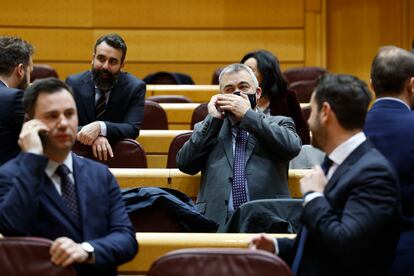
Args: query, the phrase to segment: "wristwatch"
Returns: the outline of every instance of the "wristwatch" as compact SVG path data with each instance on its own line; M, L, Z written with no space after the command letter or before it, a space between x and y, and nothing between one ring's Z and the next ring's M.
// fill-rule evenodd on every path
M86 242L82 242L81 245L83 250L84 250L88 253L88 257L86 261L87 262L91 262L89 261L93 260L94 254L94 249L92 245L90 243Z

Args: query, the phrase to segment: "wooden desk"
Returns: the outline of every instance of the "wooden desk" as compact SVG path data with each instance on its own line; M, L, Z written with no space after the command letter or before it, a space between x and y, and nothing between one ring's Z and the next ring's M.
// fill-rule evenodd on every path
M167 115L169 128L171 130L190 130L191 120L193 112L200 104L198 103L160 103L161 107L165 110Z
M201 173L194 175L190 175L183 173L177 169L114 169L110 169L116 178L121 188L142 187L154 186L172 188L182 192L194 199L196 198L199 190L201 177ZM288 183L288 188L292 197L299 198L302 196L300 189L299 181L308 170L289 170Z
M137 140L144 149L147 155L147 162L149 168L166 168L168 154L170 143L177 135L191 131L189 130L141 130L139 136Z
M198 103L209 102L212 96L219 93L219 85L147 85L147 90L146 97L160 95L181 95L185 96L189 98L194 102Z
M247 248L250 240L256 234L232 233L136 233L136 238L139 244L139 252L133 260L119 267L119 273L124 274L145 275L149 269L154 260L167 253L174 250L186 248ZM272 236L280 238L294 238L295 234L272 234Z

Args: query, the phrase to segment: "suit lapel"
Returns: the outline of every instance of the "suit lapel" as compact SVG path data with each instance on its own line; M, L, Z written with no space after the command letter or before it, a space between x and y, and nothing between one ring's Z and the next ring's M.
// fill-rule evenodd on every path
M325 193L327 193L335 187L342 175L346 173L351 167L354 163L358 161L361 156L369 149L370 145L369 141L365 141L354 150L335 171L328 182L326 187L325 189Z
M251 156L252 153L257 141L255 136L249 133L249 135L247 143L246 156L245 160L246 164Z
M62 198L59 194L54 185L50 179L46 174L47 173L43 173L43 178L46 180L41 182L45 183L44 184L44 191L47 197L49 198L53 205L55 205L56 209L60 211L66 218L67 221L70 221L71 224L78 229L77 225L73 219L71 213L71 212Z
M219 139L221 140L225 154L229 163L231 170L233 170L233 149L232 136L230 123L229 119L226 118L223 124L223 126L219 134Z
M80 214L80 222L83 227L87 222L86 219L87 218L86 199L87 190L86 189L86 185L87 181L84 180L88 179L88 177L84 168L83 160L77 156L78 155L72 153L73 161L73 174L76 186L78 201L78 206Z
M81 88L79 91L80 94L82 99L81 101L84 106L84 109L88 120L86 121L94 121L96 117L95 112L95 87L93 83L91 74L86 74L86 75L82 81Z
M125 76L125 73L121 72L120 75L118 82L112 89L108 100L107 108L103 116L106 117L114 117L110 114L117 113L119 113L119 108L120 106L124 106L126 105L122 102L125 101L125 97L127 96L126 92L125 87L127 83L127 80Z

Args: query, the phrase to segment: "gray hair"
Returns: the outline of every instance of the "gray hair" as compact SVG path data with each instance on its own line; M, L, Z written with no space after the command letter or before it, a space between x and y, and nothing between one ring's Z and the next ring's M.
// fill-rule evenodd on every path
M233 74L242 71L246 71L250 76L251 80L252 80L255 87L254 88L260 87L259 86L258 81L253 71L247 65L239 63L235 63L225 67L221 72L219 76L219 83L221 83L222 77L226 74Z

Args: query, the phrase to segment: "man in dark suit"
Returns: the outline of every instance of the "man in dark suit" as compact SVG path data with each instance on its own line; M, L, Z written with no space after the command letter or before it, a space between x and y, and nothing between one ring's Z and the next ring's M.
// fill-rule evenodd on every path
M377 148L393 165L399 177L402 203L402 230L392 271L394 275L412 275L414 270L414 155L414 114L409 107L413 105L414 89L414 55L406 50L392 46L388 46L380 49L372 64L371 73L371 85L376 94L377 99L368 113L364 129L365 133Z
M184 145L177 155L177 164L179 169L184 172L190 174L202 173L202 181L197 200L197 207L199 211L220 225L218 231L223 231L227 220L240 205L250 200L283 197L289 197L287 182L289 160L297 155L301 147L301 141L295 130L295 126L292 119L284 116L268 116L255 109L256 99L260 97L261 91L256 78L251 69L243 64L233 64L223 69L219 78L221 94L213 96L208 105L208 114L205 120L197 124L191 137Z
M91 145L94 155L101 160L106 160L113 155L112 149L110 143L116 142L125 138L130 138L135 139L139 134L140 127L143 120L146 86L144 82L130 74L122 71L124 66L127 47L123 39L118 34L110 34L100 37L96 42L93 55L92 66L92 70L70 76L66 80L67 84L72 87L78 111L80 129L77 135L77 140L83 144L87 145Z
M366 138L362 130L366 113L371 97L367 86L356 77L345 75L326 75L320 79L311 99L311 113L308 121L312 133L313 145L326 152L326 157L321 166L317 166L299 182L304 196L304 204L301 218L303 226L295 240L277 238L276 242L264 235L257 236L251 242L251 247L275 252L290 265L295 275L387 275L392 262L399 232L399 215L398 180L390 164Z
M0 142L0 166L4 163L16 156L19 152L20 148L17 143L24 117L23 105L22 104L23 91L29 84L30 78L30 74L33 69L33 64L32 57L34 50L30 44L20 38L5 36L0 36Z
M54 240L50 250L52 263L65 266L75 263L78 275L116 275L116 267L134 257L137 251L137 242L123 203L118 185L114 177L105 166L90 160L81 158L71 152L71 148L76 138L78 123L76 105L68 86L56 78L37 80L26 90L23 101L26 115L30 120L24 123L18 140L23 152L0 168L0 233L6 236L38 236Z

